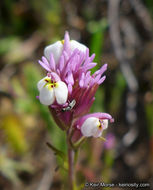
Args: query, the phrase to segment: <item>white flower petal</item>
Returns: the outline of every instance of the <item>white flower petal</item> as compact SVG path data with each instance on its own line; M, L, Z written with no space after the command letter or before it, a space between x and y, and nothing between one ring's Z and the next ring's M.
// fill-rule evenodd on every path
M70 43L71 50L74 51L76 48L81 51L85 53L87 48L86 46L74 40L71 40Z
M40 91L44 86L47 82L46 83L45 79L49 80L51 79L47 76L45 77L38 82L37 85L38 90Z
M108 125L108 119L104 119L102 122L102 125L103 129L107 129Z
M89 117L91 118L86 119L81 128L81 131L83 135L84 136L88 137L93 136L97 133L99 124L99 119L98 119L94 117Z
M61 41L59 41L55 42L55 43L48 46L44 49L44 54L45 56L48 60L49 62L50 58L50 54L52 53L56 64L57 64L62 53L63 47L63 45Z
M49 85L44 86L40 91L39 98L39 99L41 103L45 105L49 105L53 104L54 100L55 102L55 97L53 88L49 87Z
M63 82L62 81L58 81L57 84L56 88L55 86L54 89L55 95L57 103L61 105L65 103L66 103L68 96L68 89L67 85Z

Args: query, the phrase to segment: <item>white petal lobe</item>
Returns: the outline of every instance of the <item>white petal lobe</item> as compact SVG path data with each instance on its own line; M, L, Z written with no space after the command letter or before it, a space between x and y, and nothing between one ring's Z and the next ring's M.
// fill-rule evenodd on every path
M55 43L48 46L44 49L44 54L45 56L48 60L49 62L50 58L50 54L52 53L56 64L57 64L62 53L63 47L63 43L62 45L61 41L59 41L55 42Z
M50 105L55 101L55 97L53 88L49 88L47 84L45 87L44 87L40 90L39 99L42 104L46 105Z
M54 88L55 95L57 103L61 105L65 103L66 103L68 96L68 90L67 86L64 82L60 81L58 82L57 83L57 87Z
M102 123L103 123L103 127L102 125L103 129L107 129L108 125L108 120L106 119L104 119Z
M87 48L86 46L74 40L71 40L70 43L71 49L73 52L75 48L76 50L76 48L81 51L85 53Z
M45 77L38 82L37 85L38 90L40 91L44 86L47 82L44 80L46 79L50 80L51 79L47 76Z
M89 117L91 118L86 119L81 128L81 131L83 135L84 136L88 137L93 136L97 133L98 127L97 127L99 124L99 119L98 119L94 117Z

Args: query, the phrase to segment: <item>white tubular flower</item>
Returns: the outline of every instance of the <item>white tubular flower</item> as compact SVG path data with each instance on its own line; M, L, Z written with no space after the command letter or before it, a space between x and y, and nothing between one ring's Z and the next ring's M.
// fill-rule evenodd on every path
M60 81L59 81L54 89L56 100L58 103L58 104L62 105L62 104L66 103L68 95L68 90L67 86L64 82Z
M82 126L81 127L81 131L83 135L84 136L88 137L92 136L95 137L100 137L102 134L103 130L107 128L108 126L108 121L107 119L101 120L97 119L99 118L93 117L89 117L91 118L86 119Z
M48 85L45 85L40 91L39 98L41 103L45 105L49 105L53 104L53 103L55 100L55 96L53 88Z
M62 53L63 48L64 40L60 41L56 41L58 42L52 44L48 46L44 49L44 54L45 56L48 60L49 62L50 58L50 54L52 53L54 57L55 63L57 64ZM86 46L74 40L71 40L70 43L70 50L73 51L77 48L79 50L85 53L87 48Z
M51 78L47 76L42 79L37 83L37 87L40 93L40 90L44 87L47 82L47 81L51 81Z
M52 53L54 57L55 63L57 64L62 53L63 48L63 44L62 41L58 41L48 46L44 49L44 54L47 59L50 60L50 54Z
M81 51L85 53L87 48L86 46L74 40L72 40L70 41L71 49L73 52L76 48Z
M37 87L39 91L39 99L41 103L45 105L49 105L53 104L55 100L56 100L58 104L62 105L62 104L66 103L68 95L68 90L67 86L64 82L60 81L53 81L50 77L46 76L37 83Z

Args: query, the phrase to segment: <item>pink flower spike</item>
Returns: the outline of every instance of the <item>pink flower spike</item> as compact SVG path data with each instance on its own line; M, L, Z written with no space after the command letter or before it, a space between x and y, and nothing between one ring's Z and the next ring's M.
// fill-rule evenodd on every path
M42 60L45 64L49 66L48 60L43 56L42 55Z
M64 40L56 42L48 46L44 50L44 55L45 55L39 63L47 72L46 77L39 81L37 85L39 93L39 99L41 103L45 105L49 105L52 114L56 123L66 127L67 129L73 123L75 128L76 124L76 119L79 126L81 126L86 119L93 117L97 120L108 120L113 123L113 118L109 114L103 113L88 114L89 111L95 99L95 94L100 84L105 80L106 76L102 76L107 68L107 64L105 64L98 70L92 75L90 70L98 64L93 61L95 54L90 55L89 50L86 46L74 40L70 40L68 32L65 32ZM97 128L94 128L95 132L92 136L96 137L100 135L102 131L97 131ZM66 103L68 104L66 108L63 112L63 107ZM102 123L99 124L103 125Z
M73 85L74 84L74 80L73 75L71 71L68 71L68 73L66 79L65 79L67 83Z
M86 74L82 73L79 84L79 85L82 89L84 85L84 81L85 75Z
M85 59L88 59L89 55L89 48L87 48L86 51L86 55Z
M53 71L55 71L56 67L56 65L52 52L50 55L50 69Z
M60 77L60 70L58 69L57 68L56 72Z
M60 58L58 68L59 66L59 71L62 72L64 67L64 58L63 54Z
M88 85L91 79L90 73L92 72L89 71L86 73L84 85L86 87L88 87Z
M43 68L49 72L51 71L49 67L49 63L48 65L45 63L39 60L38 62Z
M93 55L90 57L90 62L92 62L94 60L95 56L95 54L91 54Z
M72 85L70 84L68 84L68 91L70 95L72 92Z
M104 64L101 68L94 73L93 76L95 76L99 74L103 75L102 74L107 70L107 64Z
M106 76L104 76L98 81L98 85L99 85L104 82L104 81L106 78Z
M66 30L65 34L64 39L63 51L65 51L69 52L70 50L70 39L69 34Z
M56 81L57 82L61 80L59 76L54 72L51 72L50 75L52 80Z
M86 71L96 66L98 64L96 63L89 63L91 64L87 64L81 69L85 71Z
M64 61L67 62L69 58L68 52L64 51L63 50Z
M100 74L96 76L94 80L95 83L98 83L99 79L100 81L101 75Z

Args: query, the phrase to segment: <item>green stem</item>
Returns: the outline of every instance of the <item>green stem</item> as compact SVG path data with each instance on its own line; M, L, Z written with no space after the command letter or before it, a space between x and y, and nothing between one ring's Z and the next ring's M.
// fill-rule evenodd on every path
M75 149L74 160L74 164L76 165L78 158L79 149L77 149L76 151Z
M74 150L72 148L68 137L70 136L68 135L67 134L67 138L68 150L68 178L69 186L69 190L74 190L75 175L73 174L75 173L74 170Z
M76 143L75 142L73 146L75 150L76 148L76 151L85 140L86 139L83 135Z
M71 126L67 131L67 137L68 153L68 174L69 186L69 190L76 190L78 189L76 185L76 178L75 174L76 174L75 168L76 170L76 165L78 158L79 148L82 143L83 143L86 138L85 137L81 137L76 143L73 143L72 140L73 132L74 132L71 128Z

